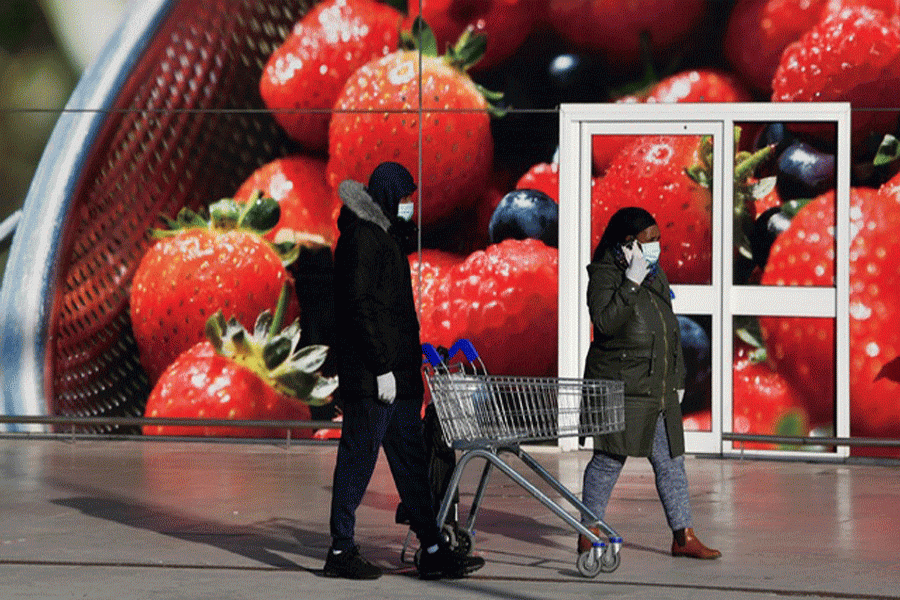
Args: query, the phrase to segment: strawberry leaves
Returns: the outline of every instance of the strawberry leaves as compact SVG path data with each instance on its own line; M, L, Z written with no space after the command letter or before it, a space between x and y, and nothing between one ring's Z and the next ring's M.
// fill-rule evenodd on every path
M205 229L219 233L242 230L247 231L263 236L278 224L281 212L279 203L273 198L263 196L261 192L255 192L247 203L240 203L231 198L224 198L211 204L206 213L198 213L187 207L182 208L174 220L162 214L160 218L166 225L166 229L152 229L151 234L156 240L176 236L181 232L192 229ZM292 264L299 257L300 245L292 242L271 243L271 245L285 266Z
M217 353L253 371L278 391L313 406L321 406L327 403L338 384L336 377L324 377L317 373L327 358L328 346L314 345L299 347L300 329L297 320L282 330L281 325L288 297L287 287L285 285L274 317L268 310L261 313L250 333L234 318L226 321L220 310L210 317L206 325L207 338Z

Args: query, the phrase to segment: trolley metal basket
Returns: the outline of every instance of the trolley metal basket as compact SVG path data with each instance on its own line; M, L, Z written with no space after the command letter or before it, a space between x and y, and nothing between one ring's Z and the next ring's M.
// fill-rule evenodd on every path
M591 540L593 548L579 555L577 565L579 572L588 577L615 570L620 562L621 537L523 449L520 443L552 440L566 436L588 436L624 430L624 383L618 381L565 378L528 378L488 374L474 347L468 340L460 340L449 351L449 361L441 356L433 346L425 343L423 371L446 440L453 448L462 452L443 498L437 519L439 524L445 523L463 474L469 462L476 458L485 459L485 465L470 508L466 524L456 532L457 544L465 551L471 550L474 524L493 467L498 468L579 533ZM515 455L582 515L584 521L597 525L608 542L602 540L554 500L527 480L501 457L502 453Z

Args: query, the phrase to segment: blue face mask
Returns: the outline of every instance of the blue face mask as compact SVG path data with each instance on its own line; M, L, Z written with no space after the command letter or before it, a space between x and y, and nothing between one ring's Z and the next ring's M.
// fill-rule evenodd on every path
M401 202L398 206L398 210L397 217L403 220L409 221L413 215L415 206L413 202Z
M642 244L641 247L644 258L649 266L652 266L658 262L661 252L660 242L655 241Z

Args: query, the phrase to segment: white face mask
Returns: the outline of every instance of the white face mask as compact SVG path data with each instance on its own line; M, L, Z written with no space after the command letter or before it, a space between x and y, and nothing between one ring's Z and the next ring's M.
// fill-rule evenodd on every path
M661 252L661 247L658 241L650 242L641 245L643 255L648 265L651 266L658 262Z
M413 214L415 206L413 202L403 202L398 205L398 209L397 214L398 218L402 219L407 221L410 220Z

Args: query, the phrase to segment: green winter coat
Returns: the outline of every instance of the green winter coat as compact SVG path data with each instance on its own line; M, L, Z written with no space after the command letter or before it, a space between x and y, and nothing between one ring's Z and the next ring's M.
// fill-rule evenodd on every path
M672 309L670 286L664 273L660 268L639 287L625 277L625 267L616 262L612 250L606 252L600 261L588 265L589 280L587 299L593 330L593 338L586 359L584 378L624 380L625 400L625 429L621 432L595 436L594 448L613 454L633 456L648 456L651 451L656 422L660 413L664 412L672 458L684 453L684 435L681 410L676 390L683 389L685 374L678 321Z

